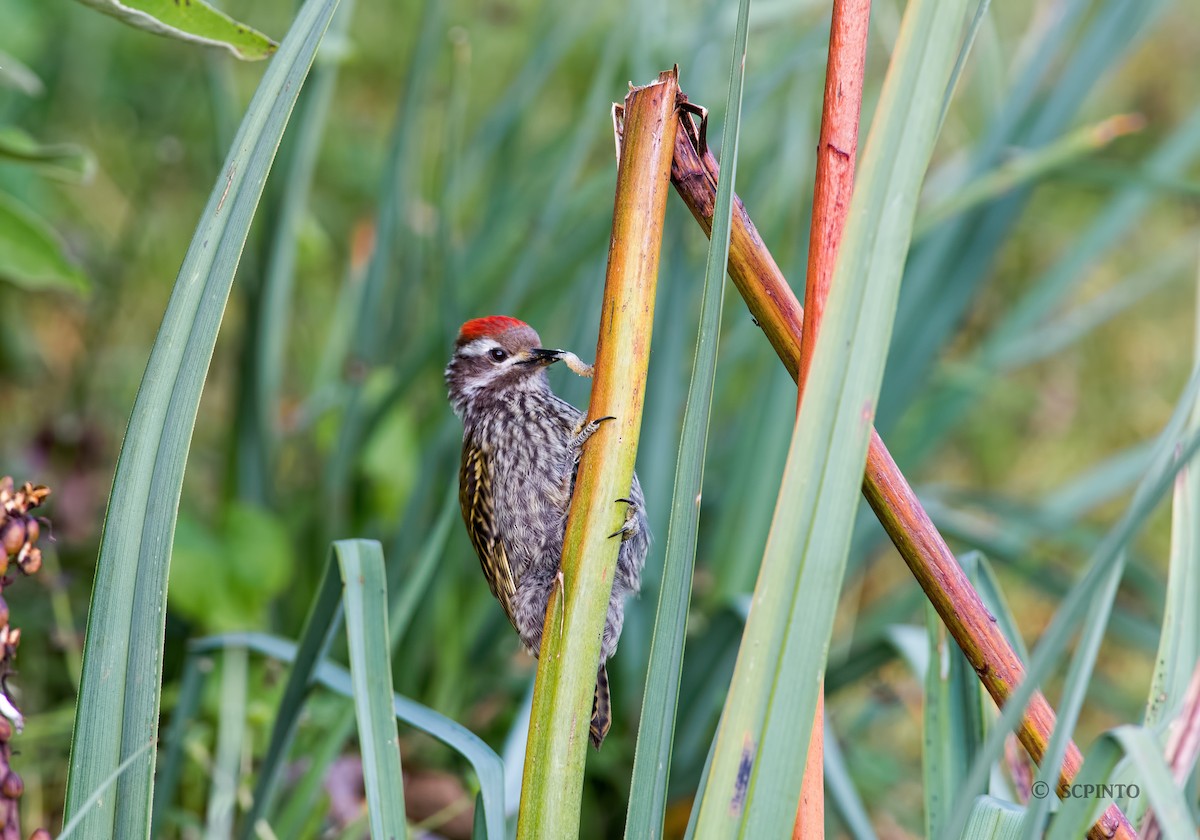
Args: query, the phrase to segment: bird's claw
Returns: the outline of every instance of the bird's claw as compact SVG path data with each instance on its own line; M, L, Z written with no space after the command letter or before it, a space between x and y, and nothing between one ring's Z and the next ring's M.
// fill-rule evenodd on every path
M599 429L604 422L615 420L615 416L604 416L579 426L576 430L576 445L580 447Z
M626 513L625 519L620 529L609 535L609 539L615 538L619 536L623 542L631 538L637 534L640 528L637 518L639 506L636 502L631 499L625 498L619 498L614 501L614 504L621 503L628 505Z

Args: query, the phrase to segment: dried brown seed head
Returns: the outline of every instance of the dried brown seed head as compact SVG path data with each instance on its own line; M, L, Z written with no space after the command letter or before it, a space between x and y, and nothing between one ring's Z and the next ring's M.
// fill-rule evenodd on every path
M27 529L22 515L18 514L4 521L3 527L0 531L0 546L6 555L16 555L26 543Z
M40 548L34 547L30 547L28 551L23 552L23 558L19 561L22 571L27 575L35 574L40 570L42 563L42 553Z

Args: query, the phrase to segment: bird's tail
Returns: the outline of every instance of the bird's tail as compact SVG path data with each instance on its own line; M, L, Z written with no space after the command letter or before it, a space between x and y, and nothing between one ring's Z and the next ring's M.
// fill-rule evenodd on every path
M590 739L593 746L598 750L609 731L611 724L611 704L608 678L605 664L602 662L598 668L590 731Z

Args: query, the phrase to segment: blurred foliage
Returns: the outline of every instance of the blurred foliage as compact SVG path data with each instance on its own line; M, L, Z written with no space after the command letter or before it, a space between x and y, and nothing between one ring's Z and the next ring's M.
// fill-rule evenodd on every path
M381 538L397 592L410 577L454 480L459 432L439 376L459 322L498 311L529 320L547 343L590 355L598 317L614 177L608 103L676 61L689 97L713 109L709 143L719 143L733 6L702 0L638 10L517 0L358 2L344 36L330 34L314 72L335 72L326 114L285 138L223 324L191 449L172 574L163 714L171 714L187 638L215 630L260 629L295 638L319 581L331 538ZM1022 0L992 6L949 112L926 191L927 210L1002 164L1118 113L1142 114L1146 128L937 226L911 253L880 418L884 437L956 549L978 548L990 556L1025 640L1035 641L1083 560L1122 508L1138 472L1122 468L1166 422L1191 365L1198 152L1159 172L1149 164L1163 145L1186 134L1200 103L1184 67L1200 49L1200 33L1183 3L1077 2L1050 6ZM4 85L0 85L0 399L6 413L0 468L55 487L45 592L11 606L24 631L19 684L30 721L15 762L26 782L25 825L57 824L77 674L72 665L85 615L105 501L127 416L174 277L235 126L263 69L219 52L145 35L82 6L0 0ZM671 793L686 798L695 787L732 669L746 594L754 583L794 415L794 389L737 297L726 298ZM882 640L893 625L923 624L922 601L908 572L864 519L834 634L828 712L850 774L875 824L920 834L921 684ZM632 607L612 673L616 725L602 753L590 756L583 822L588 837L612 836L621 825L699 302L706 242L680 203L671 200L639 468L656 536L642 598ZM807 0L764 0L753 7L737 190L795 288L800 289L827 30L826 6ZM454 526L393 665L397 690L466 725L499 751L518 715L533 669L483 582L464 532ZM1142 712L1161 620L1169 531L1165 508L1150 519L1131 559L1077 735L1080 743ZM213 690L189 734L175 826L184 835L202 819L219 698ZM868 70L866 127L899 19L900 3L876 2ZM297 733L298 750L334 759L345 744L329 742L344 707L324 696ZM463 772L462 762L427 736L401 727L406 773ZM263 746L279 672L257 663L249 671L250 741ZM278 38L292 19L292 2L224 3L228 14ZM1001 344L1006 321L1067 260L1079 260L1069 283ZM298 211L284 243L296 256L282 308L267 282L284 209ZM1089 226L1132 192L1146 203L1096 249L1082 249ZM1147 293L1121 295L1105 317L1071 318L1162 261L1173 254ZM985 350L1070 334L1055 352L1012 363ZM288 204L303 137L316 144L309 197ZM327 801L314 793L288 825L320 825ZM587 383L555 370L554 388L582 406ZM279 383L262 378L263 338L282 352ZM314 76L292 121L296 131L316 96Z

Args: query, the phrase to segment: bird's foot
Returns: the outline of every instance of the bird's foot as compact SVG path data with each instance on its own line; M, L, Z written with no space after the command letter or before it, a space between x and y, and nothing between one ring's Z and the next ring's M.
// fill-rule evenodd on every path
M622 503L627 505L626 516L621 528L609 536L610 539L619 536L623 542L637 535L640 530L640 526L637 515L639 508L638 504L630 498L617 498L614 503Z
M605 416L586 423L581 419L580 423L575 430L575 446L581 448L586 442L601 426L604 422L617 419L612 416Z

